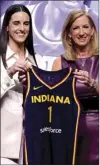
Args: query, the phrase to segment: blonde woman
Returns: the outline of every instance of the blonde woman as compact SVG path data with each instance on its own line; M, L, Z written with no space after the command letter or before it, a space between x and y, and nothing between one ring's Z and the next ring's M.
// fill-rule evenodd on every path
M74 77L78 78L77 79L76 86L76 90L78 98L81 104L82 109L80 119L78 136L76 160L76 164L82 165L84 164L88 165L99 164L99 142L98 144L99 138L99 114L98 109L99 105L98 100L99 86L98 82L99 68L98 37L96 27L91 17L86 11L80 10L73 10L66 19L63 28L62 33L62 37L63 45L65 50L64 54L56 59L53 64L52 69L54 71L59 70L63 68L71 67L74 69L78 69L78 71L74 73Z

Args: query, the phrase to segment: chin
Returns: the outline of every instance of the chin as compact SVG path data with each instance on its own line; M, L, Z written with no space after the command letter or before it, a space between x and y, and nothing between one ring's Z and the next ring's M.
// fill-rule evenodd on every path
M82 44L84 43L81 44L80 42L79 46L86 46L88 44Z
M25 39L24 41L16 41L16 44L21 45L25 43Z
M18 42L24 42L26 39L25 35L24 37L17 37L16 40Z
M24 43L26 39L22 39L24 40L18 40L15 42L20 43Z
M83 43L79 42L81 43L75 43L79 46L83 46L83 47L88 45L89 44L85 42Z

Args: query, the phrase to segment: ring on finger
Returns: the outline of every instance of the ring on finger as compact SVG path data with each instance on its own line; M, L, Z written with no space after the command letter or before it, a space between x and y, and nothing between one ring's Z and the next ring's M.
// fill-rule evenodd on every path
M84 78L84 72L83 70L82 75Z

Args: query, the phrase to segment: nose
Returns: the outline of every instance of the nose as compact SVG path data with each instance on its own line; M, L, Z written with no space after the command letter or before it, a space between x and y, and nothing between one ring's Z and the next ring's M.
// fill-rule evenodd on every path
M80 27L80 32L79 30L80 35L83 35L84 33L84 31L82 27Z
M20 30L24 31L22 30L24 30L24 25L22 24L20 24Z

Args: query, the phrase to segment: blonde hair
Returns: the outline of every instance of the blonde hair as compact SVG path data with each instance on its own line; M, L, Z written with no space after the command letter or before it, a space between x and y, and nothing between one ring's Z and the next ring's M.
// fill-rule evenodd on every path
M94 29L94 33L93 37L90 42L92 51L92 55L98 55L99 52L98 47L98 36L97 32L96 27L92 19L88 13L86 11L82 10L76 10L72 11L66 19L63 27L62 34L62 39L63 45L65 49L65 53L64 53L63 57L68 60L76 60L77 56L77 53L76 53L74 48L70 40L71 40L69 36L70 30L71 27L74 21L78 18L82 16L86 16L88 19L90 23L91 27L95 28Z

